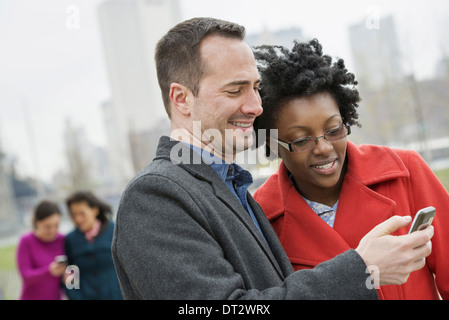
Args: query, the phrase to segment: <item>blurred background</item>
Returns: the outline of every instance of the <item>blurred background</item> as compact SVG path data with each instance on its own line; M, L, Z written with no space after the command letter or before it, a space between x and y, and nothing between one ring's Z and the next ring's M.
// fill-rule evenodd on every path
M449 2L445 0L343 0L339 1L259 0L0 0L0 299L17 299L20 285L15 265L15 246L20 235L31 230L30 216L36 203L43 199L57 200L65 210L64 198L74 190L91 189L116 209L121 192L131 178L152 160L160 135L169 134L169 122L164 110L157 81L153 57L155 44L166 31L180 21L197 16L209 16L233 21L246 26L248 43L253 46L261 44L277 44L291 47L294 39L304 42L317 37L323 46L324 52L336 58L344 58L348 70L355 73L362 99L359 110L362 128L354 128L350 140L357 143L369 143L416 150L421 154L447 188L449 183ZM253 190L276 170L278 163L265 161L257 150L248 153L242 163L254 174ZM66 212L61 227L62 233L73 228Z

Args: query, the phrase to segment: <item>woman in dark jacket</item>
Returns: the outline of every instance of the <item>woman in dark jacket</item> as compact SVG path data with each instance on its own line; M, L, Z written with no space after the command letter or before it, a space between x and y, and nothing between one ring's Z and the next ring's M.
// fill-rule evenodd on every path
M80 191L69 196L66 201L67 206L71 217L75 225L75 229L66 235L65 251L68 257L68 262L72 270L72 274L68 276L71 279L66 279L66 294L69 299L78 300L115 300L122 299L121 293L115 269L113 264L111 250L111 245L114 227L114 223L111 219L112 211L110 206L99 199L92 193L88 191Z

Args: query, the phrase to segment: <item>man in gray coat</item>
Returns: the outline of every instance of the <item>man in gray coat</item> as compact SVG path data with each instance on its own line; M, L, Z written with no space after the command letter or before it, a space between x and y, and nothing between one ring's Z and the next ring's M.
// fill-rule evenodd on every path
M408 236L394 237L388 234L410 223L410 219L394 217L375 228L363 238L358 247L350 250L312 269L293 272L292 267L276 235L261 209L246 190L252 182L251 174L233 162L237 153L251 146L254 119L263 112L259 92L260 79L252 51L244 41L244 28L237 24L210 18L195 18L183 22L174 27L160 40L156 49L156 61L159 81L165 106L171 121L172 136L161 138L155 159L132 180L123 192L117 215L112 252L124 299L378 299L372 280L379 285L404 283L410 273L423 267L425 258L431 251L432 227ZM375 276L371 277L366 266L374 266Z

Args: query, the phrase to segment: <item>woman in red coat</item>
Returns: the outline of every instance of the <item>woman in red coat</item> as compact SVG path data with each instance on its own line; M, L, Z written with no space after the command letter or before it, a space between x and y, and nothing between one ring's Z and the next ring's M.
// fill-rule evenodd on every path
M277 129L277 136L267 140L267 155L274 153L282 159L278 171L267 180L254 194L273 226L295 270L311 268L349 249L357 246L364 235L376 225L394 215L414 215L419 209L429 206L435 206L437 213L433 222L435 233L432 243L432 253L427 259L426 266L412 274L404 285L377 287L380 299L432 299L449 299L449 261L447 246L449 242L449 231L443 227L449 224L449 195L441 183L417 152L372 145L356 145L347 140L352 125L359 125L356 109L360 100L353 74L346 71L343 59L333 64L329 56L323 55L321 45L315 39L308 43L296 43L291 51L280 47L262 46L255 49L255 54L260 66L264 113L256 120L255 129ZM394 235L407 234L407 228L401 228Z

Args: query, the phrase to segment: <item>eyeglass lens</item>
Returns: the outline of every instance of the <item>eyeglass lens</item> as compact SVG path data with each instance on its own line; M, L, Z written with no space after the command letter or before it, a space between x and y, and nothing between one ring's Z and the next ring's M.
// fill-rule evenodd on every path
M323 136L319 137L311 137L292 142L293 148L297 151L302 151L313 148L318 141L319 138L323 138L327 141L331 142L340 140L347 136L348 130L347 131L347 126L343 126L327 131Z

